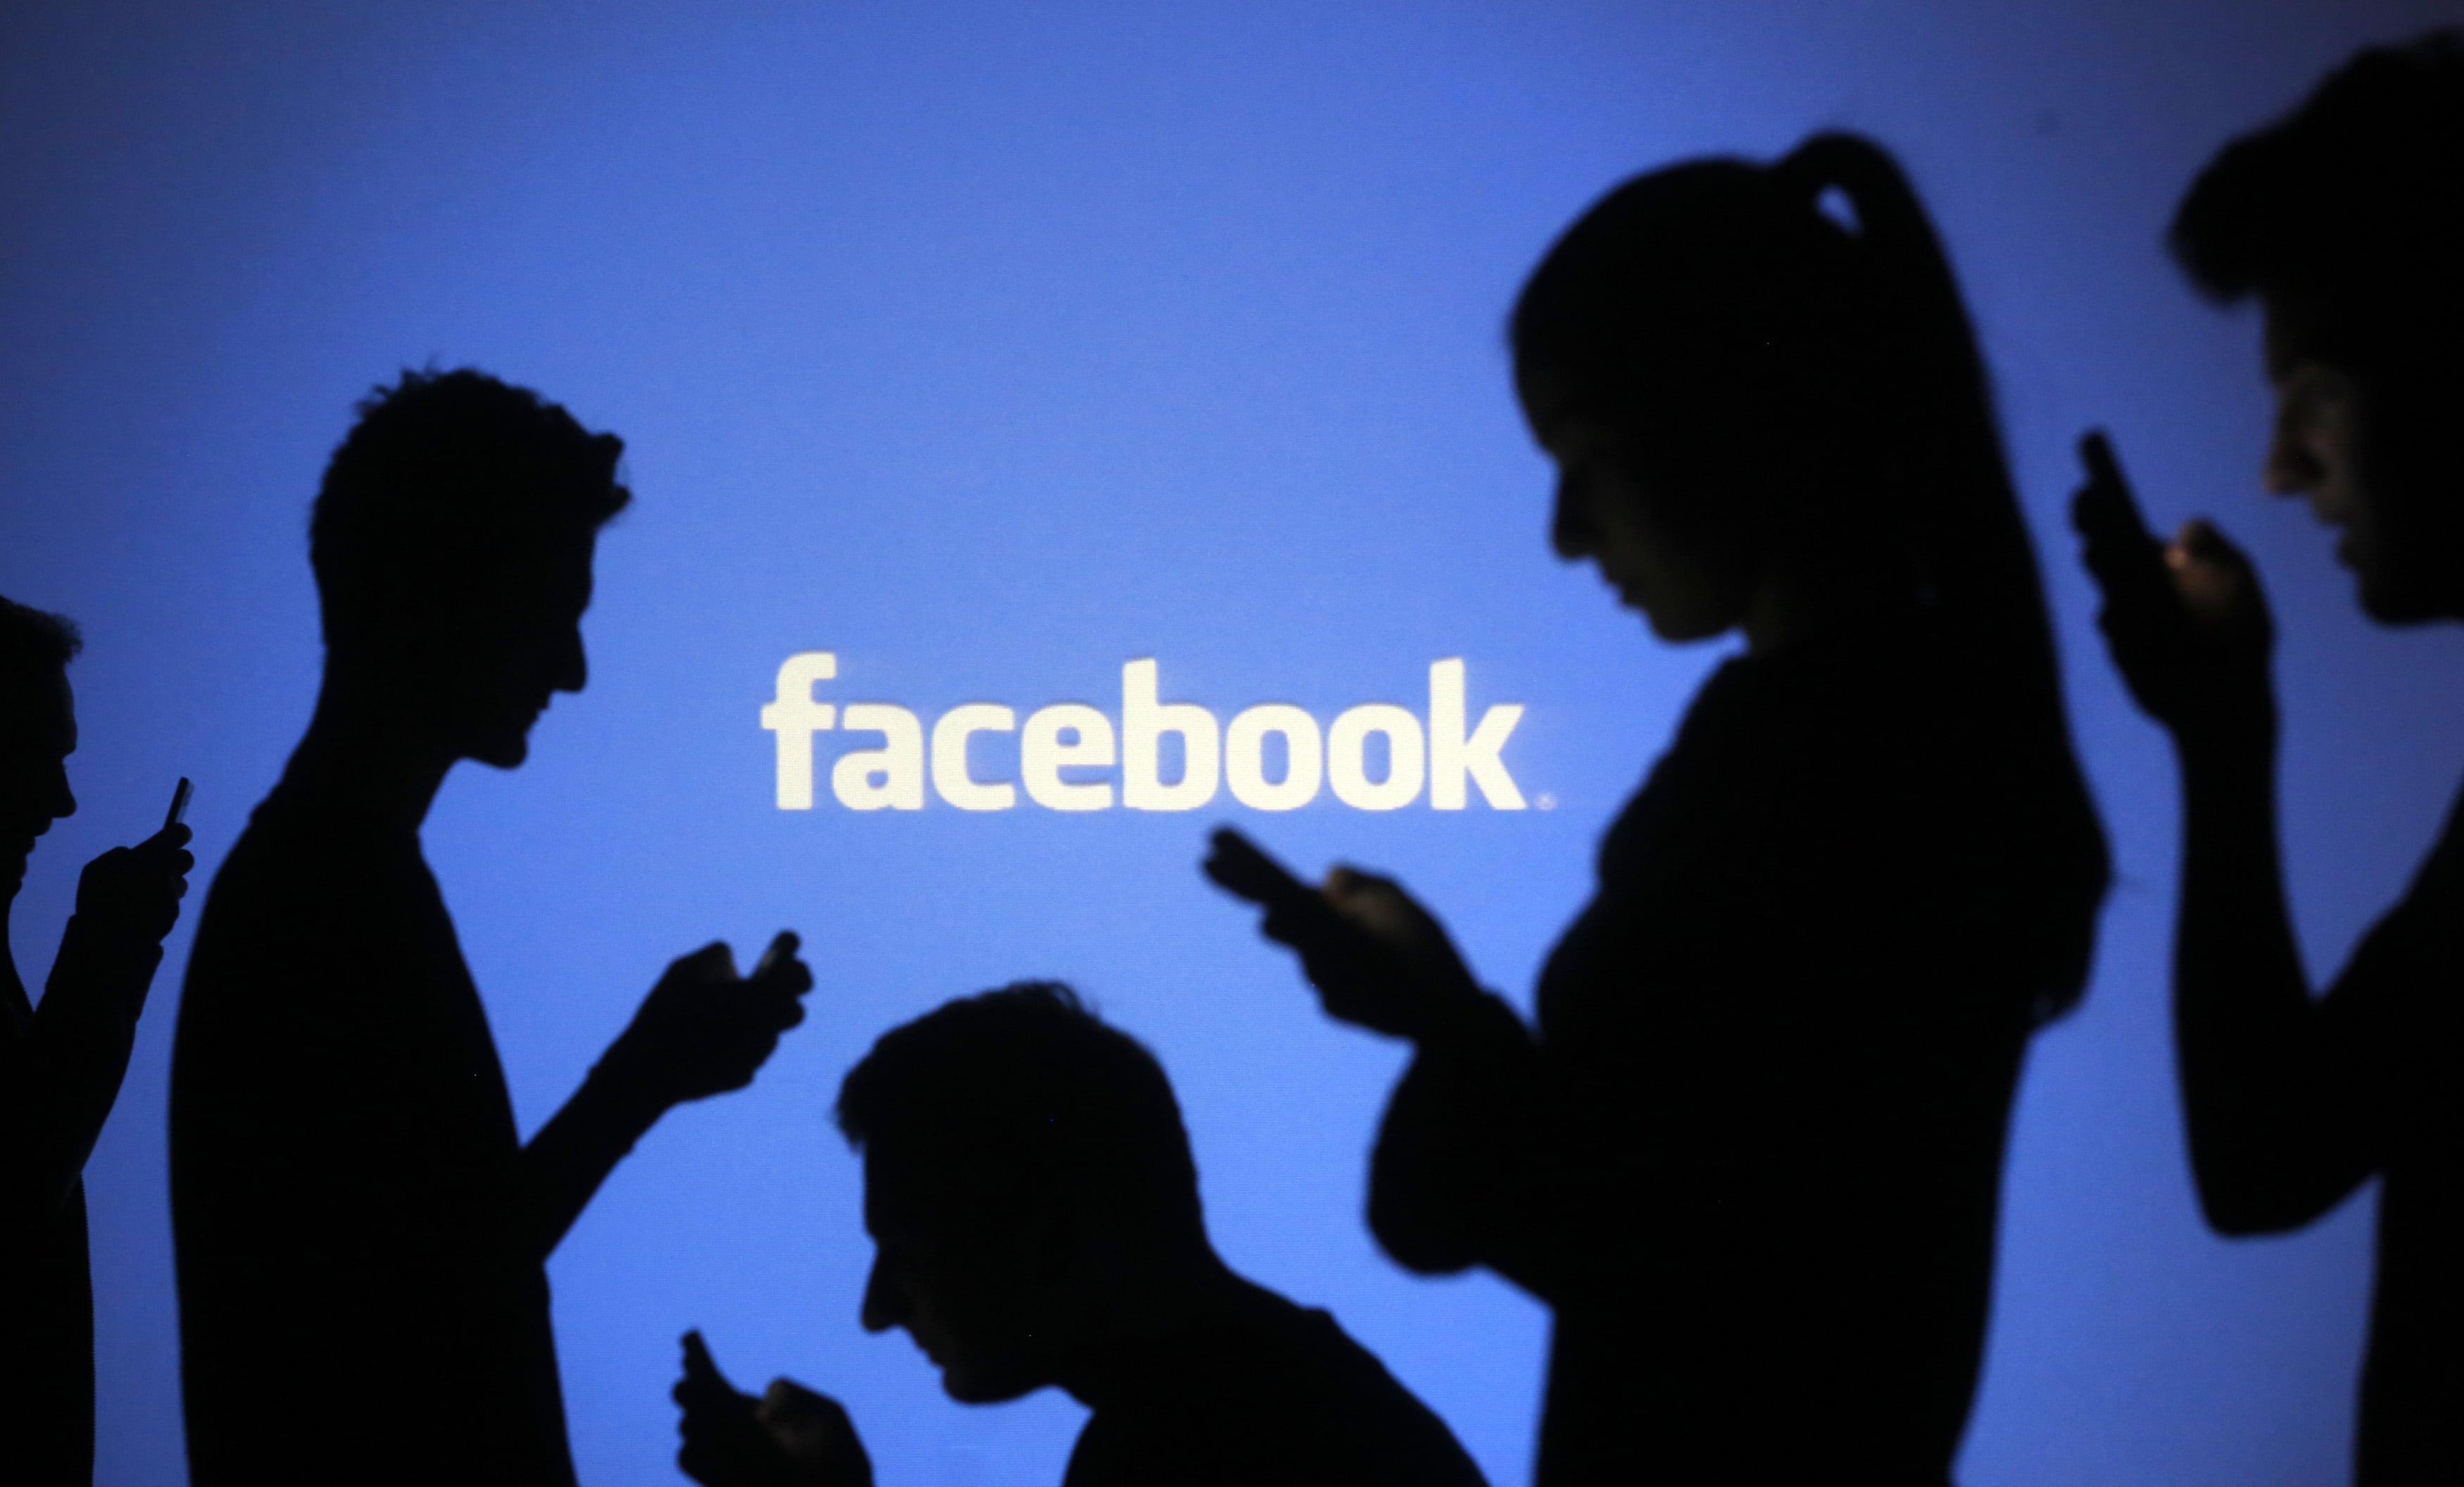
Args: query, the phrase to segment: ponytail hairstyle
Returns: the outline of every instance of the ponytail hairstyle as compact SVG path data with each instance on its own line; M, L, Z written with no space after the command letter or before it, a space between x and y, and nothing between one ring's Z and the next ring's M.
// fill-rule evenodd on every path
M2068 1010L2083 989L2096 913L2110 877L2105 841L2069 743L2054 643L2035 557L1999 436L1988 376L1948 260L1921 203L1894 158L1860 135L1823 132L1768 166L1731 158L1688 161L1628 180L1586 211L1551 249L1518 298L1508 332L1519 379L1551 378L1569 412L1616 429L1655 521L1674 531L1772 550L1825 550L1903 574L1973 682L1965 699L2005 757L2008 839L2022 875L2009 923L2034 971L2033 1014L2041 1022Z

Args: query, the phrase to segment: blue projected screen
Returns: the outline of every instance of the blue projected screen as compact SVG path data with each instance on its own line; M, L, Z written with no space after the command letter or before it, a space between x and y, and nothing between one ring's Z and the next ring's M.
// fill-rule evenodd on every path
M740 1388L786 1373L847 1403L886 1484L1054 1483L1084 1411L1057 1390L997 1409L956 1405L905 1335L863 1332L860 1169L828 1121L839 1078L880 1032L953 996L1026 977L1066 979L1161 1056L1186 1110L1217 1247L1243 1274L1335 1317L1448 1421L1496 1483L1529 1480L1548 1319L1497 1277L1413 1278L1380 1254L1362 1221L1366 1152L1402 1048L1325 1020L1290 961L1197 871L1210 827L1230 820L1304 873L1342 860L1396 874L1443 918L1483 980L1519 1003L1589 890L1594 848L1725 647L1668 648L1547 543L1552 477L1513 405L1502 328L1517 286L1560 228L1623 176L1704 152L1773 156L1817 127L1868 131L1904 159L1954 254L1992 367L2063 650L2075 731L2115 844L2119 876L2085 1003L2035 1043L2010 1151L1990 1355L1960 1473L1976 1486L2343 1480L2366 1291L2371 1195L2298 1237L2229 1245L2202 1227L2183 1159L2165 1001L2176 813L2169 755L2105 667L2063 515L2079 429L2108 425L2160 525L2211 511L2255 552L2281 618L2291 884L2307 956L2323 974L2409 878L2464 765L2464 663L2452 635L2372 631L2306 514L2256 497L2268 406L2253 322L2198 303L2159 251L2173 200L2223 140L2286 108L2350 50L2454 16L2437 3L1520 5L1516 4L17 7L0 68L0 591L79 622L77 811L40 843L11 929L18 965L38 983L87 856L150 831L177 776L193 776L201 891L305 726L321 666L306 509L355 400L407 367L479 366L622 435L634 504L599 540L586 691L555 699L520 769L457 768L424 831L527 1133L559 1107L671 958L722 937L744 958L792 926L818 976L807 1017L749 1090L674 1111L620 1167L550 1263L562 1382L583 1482L672 1482L678 1333L697 1326ZM101 1482L185 1481L164 1131L170 1044L191 921L174 933L120 1102L90 1166ZM369 1443L451 1422L392 1419L372 1400Z

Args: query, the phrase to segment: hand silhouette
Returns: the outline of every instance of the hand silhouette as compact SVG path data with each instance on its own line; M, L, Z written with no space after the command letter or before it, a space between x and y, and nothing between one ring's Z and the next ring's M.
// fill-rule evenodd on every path
M706 1487L872 1487L869 1460L844 1409L834 1401L783 1378L775 1380L759 1402L736 1390L718 1370L697 1330L683 1334L684 1371L671 1395L681 1409L679 1468Z
M2274 627L2255 573L2246 557L2205 519L2188 522L2171 544L2160 544L2149 532L2105 436L2093 431L2080 440L2079 452L2089 477L2073 499L2073 522L2084 540L2082 559L2104 596L2099 621L2117 667L2137 703L2179 737L2248 740L2272 736L2274 706L2267 670Z
M729 945L716 942L673 962L647 996L610 1056L665 1107L745 1087L775 1048L781 1034L803 1018L801 996L814 985L810 969L795 955L800 942L793 933L781 932L750 977L738 976Z
M194 858L185 848L192 833L185 825L171 824L134 847L113 848L89 862L80 876L74 916L56 960L54 974L95 983L109 991L118 1010L133 1024L142 1010L155 968L162 958L161 943L175 923Z
M1216 831L1202 870L1220 886L1266 909L1261 927L1265 936L1297 951L1329 1016L1379 1032L1418 1040L1434 1034L1481 991L1440 922L1391 879L1338 866L1321 889L1311 890L1230 827Z

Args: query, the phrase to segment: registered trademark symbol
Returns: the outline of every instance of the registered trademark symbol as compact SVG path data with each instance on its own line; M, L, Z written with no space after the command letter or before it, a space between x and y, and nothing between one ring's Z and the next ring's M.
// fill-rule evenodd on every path
M1557 805L1557 801L1552 792L1540 792L1535 799L1535 805L1538 810L1553 810Z

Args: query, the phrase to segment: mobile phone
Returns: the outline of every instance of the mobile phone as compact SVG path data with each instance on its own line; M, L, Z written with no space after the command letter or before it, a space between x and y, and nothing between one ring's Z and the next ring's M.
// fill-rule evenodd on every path
M1322 895L1232 827L1217 828L1210 839L1212 851L1203 867L1208 877L1238 898L1270 908L1296 906L1303 903L1323 908Z
M772 970L778 963L794 952L800 943L798 937L792 931L781 931L776 936L762 953L747 979L759 980Z
M2093 515L2121 522L2128 534L2152 543L2155 539L2146 527L2135 497L2107 435L2101 429L2088 431L2080 439L2077 449L2099 508Z
M193 787L190 778L183 776L179 779L163 826L165 831L181 824L190 800Z

